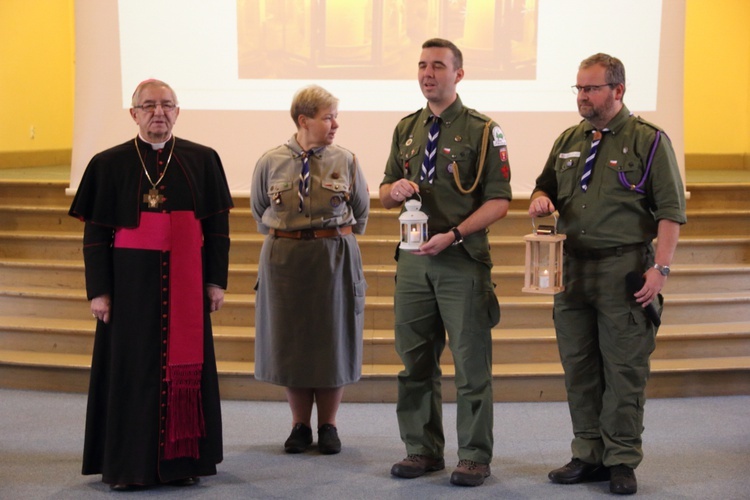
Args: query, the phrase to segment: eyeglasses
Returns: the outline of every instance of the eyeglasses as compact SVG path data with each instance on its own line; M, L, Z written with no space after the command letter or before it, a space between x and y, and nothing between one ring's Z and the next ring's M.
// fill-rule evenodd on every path
M600 85L593 85L581 86L575 85L571 86L572 93L576 95L580 93L587 93L598 92L601 88L606 87L612 87L617 84L611 83L607 83Z
M172 102L154 103L152 102L148 102L138 106L134 106L134 108L141 109L147 113L151 113L155 112L156 108L160 106L164 112L169 112L174 110L178 106Z

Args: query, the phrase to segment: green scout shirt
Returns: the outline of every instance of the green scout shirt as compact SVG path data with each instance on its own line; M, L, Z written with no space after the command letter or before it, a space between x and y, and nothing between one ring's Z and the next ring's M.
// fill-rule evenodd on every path
M291 231L312 228L326 228L352 225L354 234L364 234L369 212L369 192L364 174L355 155L342 147L331 145L315 149L309 159L310 175L310 194L304 198L303 210L299 212L299 177L302 166L302 149L293 135L288 143L269 150L257 162L254 173L251 194L251 208L261 234L268 234L270 228Z
M581 190L580 181L590 148L593 126L585 120L563 132L554 144L544 169L536 181L535 192L540 190L547 193L560 214L558 231L567 235L566 245L579 249L601 249L651 241L657 236L658 220L665 219L682 224L686 223L684 190L674 151L666 134L662 133L660 142L654 156L650 172L643 186L646 194L641 194L623 185L619 177L621 171L625 176L628 184L638 185L645 173L649 155L656 136L657 127L633 115L624 107L607 125L610 132L605 133L599 145L588 190Z
M506 140L500 127L492 121L486 147L487 151L481 178L475 190L469 194L460 193L455 183L453 169L457 168L460 175L460 181L464 190L471 188L477 178L483 131L490 118L464 106L458 97L442 114L437 147L436 173L433 184L419 180L429 130L432 123L429 106L400 120L395 130L382 184L390 184L404 177L419 185L423 212L429 216L428 225L430 233L443 233L458 225L475 211L485 202L492 199L511 199L510 172ZM473 258L491 266L489 247L486 232L480 231L465 238L463 244Z

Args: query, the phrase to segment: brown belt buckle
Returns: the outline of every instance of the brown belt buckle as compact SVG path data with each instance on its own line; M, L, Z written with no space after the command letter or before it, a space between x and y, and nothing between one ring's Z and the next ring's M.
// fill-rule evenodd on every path
M316 239L315 230L313 229L302 229L304 230L300 230L300 239L305 240L311 240Z

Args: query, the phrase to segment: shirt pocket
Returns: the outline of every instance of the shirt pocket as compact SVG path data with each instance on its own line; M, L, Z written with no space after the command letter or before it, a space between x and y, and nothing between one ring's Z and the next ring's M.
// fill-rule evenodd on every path
M405 144L399 152L399 161L402 168L402 173L404 178L413 180L418 174L420 172L424 149L422 144L412 143L407 146Z
M573 152L559 154L556 160L555 168L558 190L557 198L558 202L572 196L576 187L579 183L579 179L577 174L579 165L582 160L581 154L578 150Z
M340 172L332 172L321 179L322 195L324 199L320 201L326 202L330 205L333 216L340 216L345 214L347 210L347 204L350 198L350 183L348 178L348 174Z
M636 187L640 184L643 179L645 171L645 166L635 154L628 153L607 157L606 162L607 174L613 178L604 183L611 191L609 195L617 196L618 198L625 197L629 199L642 197L645 195L636 191ZM638 189L645 191L645 184ZM633 151L631 146L628 151Z
M475 150L469 146L455 143L449 147L440 148L438 151L438 159L436 163L436 167L438 171L438 175L445 175L442 173L446 172L455 184L457 170L461 186L465 189L469 189L476 180L478 156ZM488 151L487 154L491 154L494 151Z
M280 213L289 211L291 207L298 207L298 201L296 184L288 180L284 180L270 183L268 189L267 193L271 206L275 212Z

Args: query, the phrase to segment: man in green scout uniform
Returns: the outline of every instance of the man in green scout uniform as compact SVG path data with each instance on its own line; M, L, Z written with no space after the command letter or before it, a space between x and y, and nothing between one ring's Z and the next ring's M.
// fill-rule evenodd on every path
M638 491L634 470L642 460L642 443L644 392L649 373L649 357L654 349L657 326L647 317L647 306L661 312L662 300L660 293L666 281L679 236L680 225L686 223L684 189L670 140L659 128L631 114L624 105L625 71L621 61L605 54L596 54L581 62L575 87L579 112L584 120L562 133L556 141L532 194L529 213L533 217L559 212L558 230L568 236L565 243L564 291L554 297L554 320L573 426L572 461L548 474L552 482L567 484L610 477L610 492L629 495ZM626 287L628 273L636 282ZM656 251L651 243L658 237Z
M450 477L453 485L480 486L489 474L493 448L492 348L491 329L499 322L500 312L490 275L491 263L487 233L488 226L506 215L511 198L510 175L505 137L499 126L486 116L464 107L455 90L464 75L461 52L452 42L433 38L423 44L418 73L420 87L428 102L425 108L402 119L395 130L383 181L379 193L382 204L388 209L398 207L411 197L422 199L422 211L429 216L429 239L416 251L399 251L397 258L397 281L394 301L396 349L405 365L399 375L397 413L401 436L409 456L392 466L391 473L397 477L412 478L444 468L440 355L445 347L446 330L455 365L458 411L458 465Z

